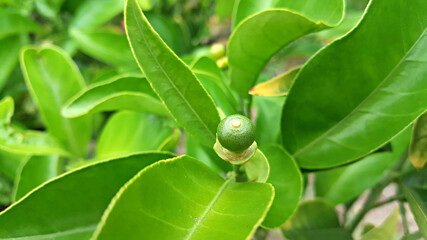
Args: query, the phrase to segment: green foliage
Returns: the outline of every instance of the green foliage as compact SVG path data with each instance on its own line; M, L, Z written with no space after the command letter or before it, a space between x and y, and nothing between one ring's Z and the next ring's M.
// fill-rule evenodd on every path
M341 240L412 239L427 238L426 163L427 57L427 1L420 0L258 0L0 0L0 240L27 239L95 240L100 239L234 240L265 239L278 234L290 240L336 239ZM366 223L363 218L374 208L396 201L400 206L383 222ZM420 230L411 233L408 226L406 204ZM383 190L391 184L396 185L396 192L388 199L381 198Z

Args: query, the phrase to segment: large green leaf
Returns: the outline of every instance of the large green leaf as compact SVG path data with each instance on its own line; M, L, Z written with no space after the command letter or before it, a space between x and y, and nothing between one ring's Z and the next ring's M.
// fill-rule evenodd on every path
M42 185L4 211L0 215L0 239L27 239L40 240L44 239L67 240L87 240L95 229L109 203L120 188L140 170L158 160L169 158L172 155L165 153L144 153L102 162L69 172Z
M103 219L95 233L92 239L168 239L181 240L205 239L242 240L250 238L264 217L271 203L274 191L271 185L263 183L236 183L231 179L223 179L214 173L202 163L188 156L184 156L170 160L161 161L140 172L121 189L105 213Z
M120 67L128 69L138 68L134 59L125 35L109 32L100 32L88 33L78 30L72 30L71 35L73 39L78 45L81 50L86 54L100 61Z
M18 200L29 192L36 187L45 182L57 176L60 170L59 157L54 155L48 156L34 156L30 158L23 163L21 168L18 173L18 176L15 181L15 186L13 199L14 201Z
M129 42L135 57L142 71L178 123L182 125L187 131L195 136L198 140L207 145L212 146L215 142L216 129L220 119L216 108L211 97L207 93L198 80L188 67L172 52L153 29L142 12L136 0L128 0L125 9L125 24Z
M270 174L267 182L272 184L275 190L275 197L272 205L262 225L263 227L270 228L275 228L281 226L294 213L297 208L303 192L303 179L300 171L293 158L284 150L282 146L276 145L269 145L260 147L266 156L270 165Z
M0 38L4 38L4 37L20 33L35 32L42 31L42 28L34 21L27 16L19 12L9 9L0 9Z
M372 187L383 178L384 178L398 159L394 154L387 152L377 153L370 155L359 161L348 166L338 168L330 170L318 172L316 174L315 189L316 187L316 195L327 200L334 205L344 203L357 197L366 190Z
M395 209L390 215L380 226L373 229L368 232L362 236L361 240L377 240L392 239L396 239L397 227L399 213L397 209Z
M260 0L256 1L240 1L237 7L237 12L244 11L255 12L259 9L267 9L257 13L252 15L241 22L233 32L228 44L227 53L230 67L229 71L231 80L231 86L242 96L247 96L249 89L253 86L264 66L273 55L285 46L304 35L330 27L339 23L344 14L344 4L342 0L306 0L294 1L286 0L278 1L274 4L269 1ZM281 9L268 9L272 7Z
M359 158L383 145L424 112L427 107L427 99L425 94L427 83L424 79L427 73L427 52L423 50L427 47L427 19L424 14L427 10L427 1L421 0L408 1L400 0L393 1L377 0L371 2L362 20L356 28L344 37L327 46L308 61L297 76L284 106L282 120L282 135L285 146L303 168L324 168L344 164Z
M416 187L411 188L404 185L403 190L405 195L415 219L420 231L424 237L425 238L427 239L427 189L419 188L414 188Z
M175 135L174 132L180 130L167 124L166 119L155 116L142 113L127 111L121 111L112 116L104 128L98 140L96 151L96 158L101 159L110 158L137 152L161 150L168 150L163 147L170 144L173 148L177 143L180 135ZM171 144L167 143L174 142Z
M0 102L0 149L10 153L28 155L46 155L51 154L70 155L55 138L44 132L20 129L11 125L11 121L14 111L14 102L12 98L7 97Z
M82 90L85 85L84 81L77 67L69 56L61 49L52 46L38 49L31 47L25 48L21 54L21 64L26 82L29 89L38 106L48 131L59 140L69 151L77 156L85 156L90 138L91 134L91 118L86 117L71 119L65 119L61 114L62 107L70 98Z
M145 112L159 114L157 115L169 116L169 114L163 105L158 99L157 95L154 93L146 79L139 76L127 75L120 75L107 80L93 84L72 98L63 108L62 113L65 117L78 117L92 113L105 111L124 110L129 110Z
M322 200L315 199L315 200L306 201L301 204L292 218L285 223L282 227L282 231L287 239L298 240L328 240L332 239L337 240L352 240L351 234L341 227L339 221L337 214L333 206Z
M14 68L18 62L19 56L19 52L22 46L27 43L28 40L26 36L22 35L23 36L11 36L6 38L0 39L0 61L2 65L0 73L0 90L2 89L8 79L9 76Z

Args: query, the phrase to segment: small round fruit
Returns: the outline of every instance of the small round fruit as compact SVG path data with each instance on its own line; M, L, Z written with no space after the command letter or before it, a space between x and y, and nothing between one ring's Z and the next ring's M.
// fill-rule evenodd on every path
M212 45L210 49L210 53L211 57L217 60L223 57L225 52L225 48L223 44L217 43L216 43Z
M225 118L219 123L217 130L217 135L219 143L226 149L232 152L242 152L248 148L254 143L255 139L255 127L253 123L248 118L241 115L236 114Z

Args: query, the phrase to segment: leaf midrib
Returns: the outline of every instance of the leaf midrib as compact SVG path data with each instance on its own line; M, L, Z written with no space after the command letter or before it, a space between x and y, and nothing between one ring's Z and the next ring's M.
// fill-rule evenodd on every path
M357 105L352 111L321 135L320 136L316 138L308 144L296 151L292 156L296 157L304 153L304 151L322 140L342 124L362 107L364 104L366 102L381 89L382 89L382 87L398 68L400 66L404 63L410 53L412 53L412 50L417 46L419 42L427 32L427 27L420 35L418 39L414 43L412 46L400 60L393 68L390 72L378 86Z
M202 125L207 131L212 138L213 139L215 139L215 135L209 128L193 108L191 105L176 86L173 82L170 77L166 72L163 67L159 62L152 51L152 50L149 46L148 42L144 34L141 34L142 38L144 41L149 51L148 51L150 55L151 55L155 62L159 67L159 68L163 73L166 77L166 78L176 91L183 100L184 102L189 108L197 118ZM135 10L133 9L134 14L134 19L140 32L143 32L141 28L140 24L137 18L137 14L135 14ZM137 7L142 18L144 17L144 16L141 9L140 8L138 4ZM197 82L197 78L193 75L196 79ZM142 69L141 65L140 68ZM139 61L138 64L139 66ZM148 75L147 78L148 80ZM151 85L151 80L150 83Z
M219 189L217 193L206 208L205 210L202 214L199 219L192 228L190 228L188 233L184 239L185 240L190 240L199 227L200 226L202 226L202 224L209 214L213 209L215 205L227 187L233 180L233 179L229 178L231 179L226 180Z

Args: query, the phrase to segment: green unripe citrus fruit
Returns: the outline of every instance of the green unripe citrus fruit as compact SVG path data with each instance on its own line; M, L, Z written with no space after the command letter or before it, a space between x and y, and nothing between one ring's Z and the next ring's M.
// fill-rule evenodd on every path
M210 53L211 57L217 60L224 56L225 52L225 48L223 44L217 43L216 43L212 45L210 49Z
M225 118L219 123L217 130L217 135L219 143L226 149L233 152L242 152L248 148L254 143L255 139L255 127L253 123L248 118L241 115L235 114L237 115L232 115Z

